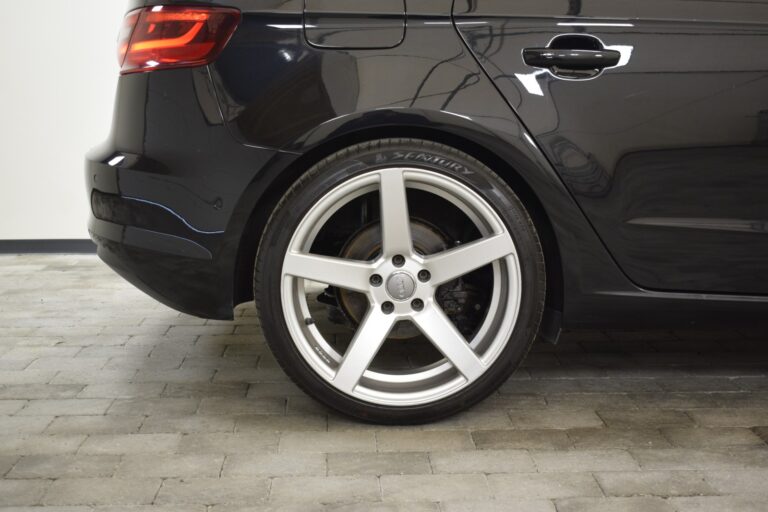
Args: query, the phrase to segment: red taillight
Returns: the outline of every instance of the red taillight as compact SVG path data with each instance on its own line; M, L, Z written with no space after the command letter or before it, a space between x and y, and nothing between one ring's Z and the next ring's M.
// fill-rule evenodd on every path
M149 71L174 67L188 67L204 65L213 61L221 52L238 26L240 19L240 13L237 9L198 7L156 6L134 11L127 15L120 33L118 44L118 55L122 74Z
M138 21L140 13L140 11L134 11L126 15L118 37L118 57L119 65L122 66L128 50L128 46L130 42L131 36Z

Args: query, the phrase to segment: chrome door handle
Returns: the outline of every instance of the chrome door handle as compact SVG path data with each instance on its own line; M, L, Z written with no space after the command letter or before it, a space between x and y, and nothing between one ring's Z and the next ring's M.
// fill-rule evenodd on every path
M533 67L548 68L554 67L565 70L582 70L601 69L617 65L621 57L620 52L613 50L596 50L537 48L528 48L523 50L523 56L525 63Z

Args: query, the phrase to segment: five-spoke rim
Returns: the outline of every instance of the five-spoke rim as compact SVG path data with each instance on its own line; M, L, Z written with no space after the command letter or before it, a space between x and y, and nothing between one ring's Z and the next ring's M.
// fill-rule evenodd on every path
M281 299L287 327L300 354L313 370L340 391L365 401L385 405L407 406L430 403L454 394L479 379L497 359L512 334L519 312L521 292L520 268L513 238L495 210L475 192L455 179L433 171L413 168L384 168L357 176L345 182L320 199L301 221L290 243L283 265ZM310 250L321 229L339 209L353 200L371 192L380 193L382 248L377 261L359 261L311 254ZM482 235L480 239L437 254L422 256L413 247L406 189L415 189L438 195L462 211ZM344 354L333 348L310 319L306 287L309 282L326 284L366 295L369 305L368 309ZM493 290L485 319L472 340L466 340L437 302L435 295L440 286L488 265L493 268ZM369 367L395 325L399 321L411 321L445 358L437 363L406 371L386 372L373 370Z

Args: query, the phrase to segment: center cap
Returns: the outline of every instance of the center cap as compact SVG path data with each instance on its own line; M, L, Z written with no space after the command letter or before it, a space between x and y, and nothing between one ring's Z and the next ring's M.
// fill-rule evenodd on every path
M410 274L404 271L400 271L392 274L388 279L386 285L387 293L394 299L400 301L404 301L410 298L414 294L416 287L416 281Z

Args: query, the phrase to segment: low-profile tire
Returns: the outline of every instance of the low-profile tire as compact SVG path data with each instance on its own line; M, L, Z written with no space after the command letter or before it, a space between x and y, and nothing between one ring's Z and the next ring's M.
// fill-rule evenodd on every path
M290 188L272 213L257 253L254 282L255 300L264 334L277 361L297 385L314 398L339 412L366 421L387 424L408 424L435 421L468 408L495 392L519 366L537 336L545 299L545 265L540 242L529 213L507 183L481 162L454 148L428 141L409 139L388 139L362 143L343 150L314 165Z

